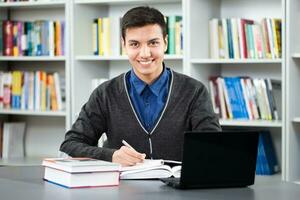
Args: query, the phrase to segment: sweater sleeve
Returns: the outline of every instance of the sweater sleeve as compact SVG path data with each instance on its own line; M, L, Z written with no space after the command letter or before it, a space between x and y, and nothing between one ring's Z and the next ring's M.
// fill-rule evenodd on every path
M97 88L92 94L86 104L82 108L78 118L77 119L70 130L66 132L64 140L60 147L60 151L64 152L73 157L87 157L109 161L111 161L115 149L104 148L98 147L98 141L102 134L107 131L106 121L105 110L104 112L105 105L104 98L99 88Z
M198 130L199 131L221 131L221 128L219 122L218 116L214 113L211 100L209 96L208 92L205 86L201 84L197 91L195 95L191 106L190 115L190 121L192 129L192 131Z

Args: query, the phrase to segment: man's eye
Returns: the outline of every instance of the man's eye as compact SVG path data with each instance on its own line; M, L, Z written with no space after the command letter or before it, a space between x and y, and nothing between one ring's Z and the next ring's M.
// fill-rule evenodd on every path
M151 41L150 44L151 46L155 46L159 44L159 42L157 41Z
M133 47L137 47L138 45L138 43L130 43L130 46Z

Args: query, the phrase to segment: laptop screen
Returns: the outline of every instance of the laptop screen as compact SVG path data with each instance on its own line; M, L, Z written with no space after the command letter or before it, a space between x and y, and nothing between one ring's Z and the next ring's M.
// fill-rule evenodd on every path
M245 132L187 132L185 136L183 157L183 161L180 184L184 186L221 187L243 186L250 185L254 183L258 141L258 132Z

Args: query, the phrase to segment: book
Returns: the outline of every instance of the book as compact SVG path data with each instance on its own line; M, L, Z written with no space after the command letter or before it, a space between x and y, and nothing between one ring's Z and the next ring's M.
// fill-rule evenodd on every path
M138 163L137 165L126 167L122 167L121 170L120 179L150 179L167 178L172 176L176 177L180 177L181 169L181 162L168 160L157 159L151 160L147 159L142 163Z
M279 167L278 163L274 146L270 132L266 130L260 132L259 138L258 151L256 169L256 174L261 175L271 175L279 171Z
M71 173L88 172L93 172L112 171L119 171L120 169L120 165L115 163L100 160L88 158L47 158L43 160L42 165L48 167L53 168Z
M115 186L119 185L120 164L99 160L88 158L48 158L44 159L42 164L45 168L44 180L57 185L68 188L81 188L90 187L111 186Z
M25 122L5 122L3 125L3 142L2 157L5 158L20 158L24 157L24 139L25 131L26 125L25 127Z

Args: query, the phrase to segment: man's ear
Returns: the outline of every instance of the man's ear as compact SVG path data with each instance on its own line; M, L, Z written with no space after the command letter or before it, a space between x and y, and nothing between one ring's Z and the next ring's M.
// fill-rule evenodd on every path
M165 46L164 51L165 53L167 51L168 47L168 35L166 35L164 39Z

